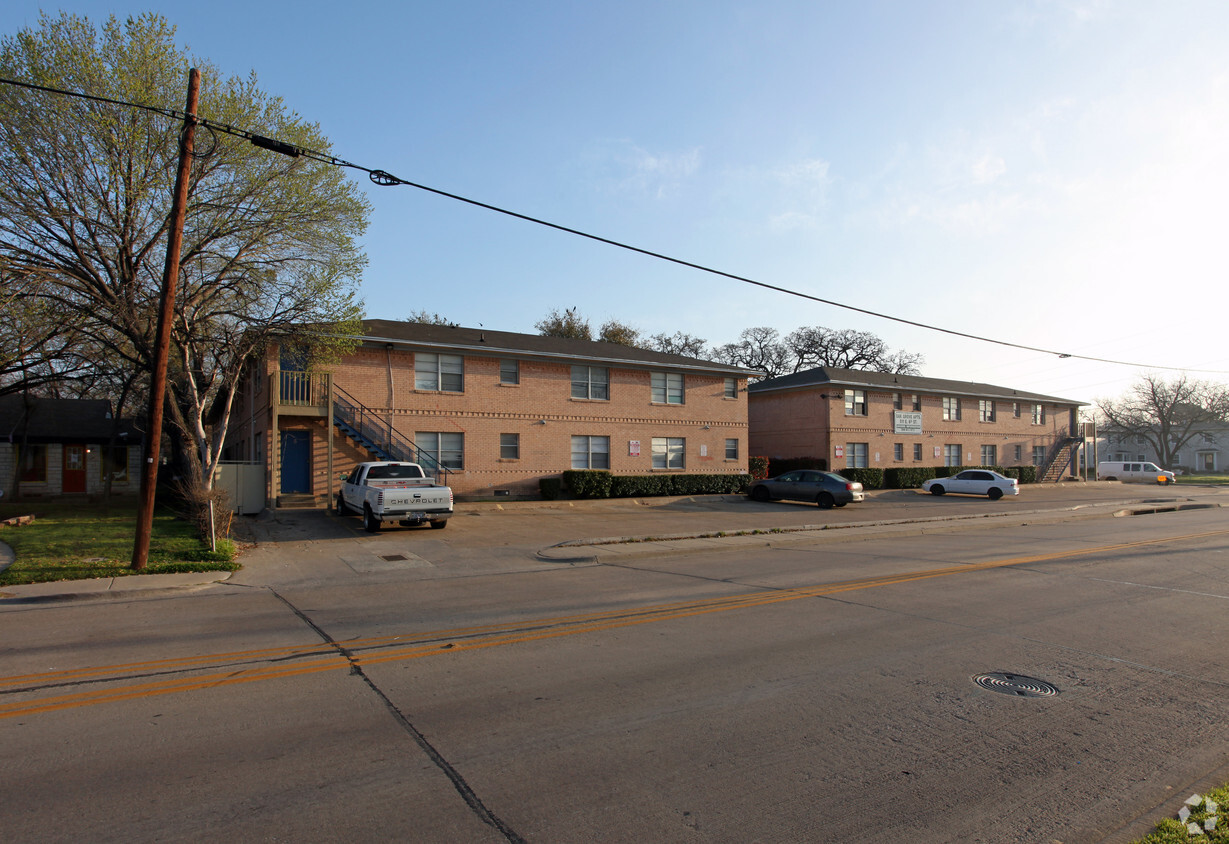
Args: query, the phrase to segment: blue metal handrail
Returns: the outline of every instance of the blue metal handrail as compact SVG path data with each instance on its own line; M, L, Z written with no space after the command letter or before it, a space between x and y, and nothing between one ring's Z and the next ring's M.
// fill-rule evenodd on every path
M395 431L390 422L362 404L342 388L335 385L333 423L347 430L359 441L386 460L417 463L436 476L438 482L448 485L451 471L432 455L419 449L415 444Z

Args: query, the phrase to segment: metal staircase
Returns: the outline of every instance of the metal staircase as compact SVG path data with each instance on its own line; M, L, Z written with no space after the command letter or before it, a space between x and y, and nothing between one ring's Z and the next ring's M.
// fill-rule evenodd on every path
M433 474L439 484L449 485L450 470L432 456L420 450L414 443L397 433L387 420L359 402L342 388L334 385L333 408L333 423L345 435L375 455L381 460L419 463L428 474Z
M1038 483L1057 482L1062 479L1064 475L1072 473L1072 465L1076 460L1079 448L1084 442L1083 438L1077 437L1067 437L1058 440L1051 449L1044 464L1038 469Z

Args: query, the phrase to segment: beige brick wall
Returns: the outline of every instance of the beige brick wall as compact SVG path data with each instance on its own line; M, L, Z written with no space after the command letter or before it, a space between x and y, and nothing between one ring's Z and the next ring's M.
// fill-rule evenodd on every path
M943 394L921 394L922 435L894 434L893 421L893 392L867 391L867 416L845 416L844 387L813 388L750 395L748 412L751 434L751 455L769 457L826 457L829 466L838 470L847 466L847 456L836 457L836 448L852 443L867 443L869 467L888 468L894 466L943 466L945 445L960 445L965 465L981 464L982 445L994 445L999 466L1031 465L1035 446L1051 447L1059 438L1067 436L1070 406L1045 404L1045 423L1032 424L1032 403L1020 403L1020 417L1013 416L1013 402L995 401L995 422L981 422L977 397L961 396L961 420L943 420ZM903 409L910 412L913 393L902 393ZM895 443L903 444L903 460L894 459ZM922 459L914 460L914 444L922 444Z
M724 397L725 377L684 372L685 399L683 405L664 405L651 402L650 369L609 368L610 399L605 401L571 399L571 363L520 359L519 385L500 384L500 356L464 355L464 391L460 393L416 390L413 352L362 347L331 368L334 383L410 441L419 432L458 432L464 434L464 468L451 474L450 482L458 496L491 497L504 489L514 497L538 495L538 480L571 469L571 436L578 435L610 437L610 471L619 474L651 474L651 440L655 437L685 438L685 473L739 473L747 471L747 382L740 378L736 398ZM324 496L337 485L327 474L326 420L295 416L292 407L278 409L278 428L312 430L314 493ZM263 431L262 420L271 419L267 386L250 406L247 388L240 390L228 441L236 446ZM338 432L334 435L334 474L371 455ZM519 434L520 457L512 461L500 457L500 434ZM738 440L738 458L725 459L726 438ZM277 438L265 436L265 455L278 456ZM268 373L276 373L277 357L272 351L265 364ZM639 455L633 455L632 441L639 441Z

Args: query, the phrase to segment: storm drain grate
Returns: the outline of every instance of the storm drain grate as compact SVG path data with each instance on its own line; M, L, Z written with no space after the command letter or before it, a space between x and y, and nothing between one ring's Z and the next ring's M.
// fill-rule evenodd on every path
M381 555L381 559L389 562L404 561L408 559L406 556L399 554L392 554L388 555Z
M1059 691L1055 686L1038 679L1011 673L992 672L977 675L972 679L975 684L985 689L1007 695L1027 697L1046 697L1058 695Z

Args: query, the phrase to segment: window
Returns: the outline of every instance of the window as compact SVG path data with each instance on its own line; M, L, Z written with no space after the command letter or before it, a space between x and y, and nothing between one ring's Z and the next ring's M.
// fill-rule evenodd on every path
M724 380L724 398L737 398L737 379L732 377L726 377Z
M945 396L942 401L943 403L943 419L949 421L959 421L961 418L960 398L956 397L949 397ZM960 464L950 464L954 466Z
M684 404L684 379L682 374L678 373L652 372L651 377L651 401L655 403L672 404Z
M589 469L608 470L610 466L609 454L610 450L610 438L605 436L571 436L571 465L573 469Z
M864 416L868 415L867 410L867 403L866 392L862 390L845 390L845 415L849 415Z
M849 468L866 468L868 465L868 443L846 443L846 466Z
M576 399L609 400L609 370L604 367L576 366L571 367L571 397Z
M1020 418L1021 414L1021 406L1019 402L1013 402L1012 409L1013 407L1013 418Z
M1044 464L1046 457L1047 450L1045 446L1033 446L1032 462L1034 466L1040 466Z
M109 475L113 481L128 481L128 446L116 446L108 449L104 447L103 452L103 472Z
M684 469L685 438L653 438L651 443L652 455L652 469Z
M1022 459L1022 446L1017 444L1014 448L1014 458L1015 462L1019 463Z
M519 361L512 359L502 359L500 362L500 384L515 385L519 384Z
M1046 420L1045 415L1045 409L1043 404L1034 404L1032 407L1032 424L1044 424Z
M898 393L893 393L893 410L903 410L903 399L902 394Z
M464 387L463 378L464 369L462 356L430 353L415 353L415 389L422 390L454 392L463 392Z
M461 470L463 466L464 434L456 432L415 432L415 444L427 460L429 469L438 466L450 469Z
M725 458L728 460L736 460L739 456L739 442L737 438L727 438L725 441Z
M519 434L515 433L502 433L500 436L500 459L507 460L515 460L519 459Z
M903 458L904 450L903 443L894 443L894 461L903 461L904 457Z
M921 443L915 443L913 449L913 457L914 461L921 461L923 453L923 448Z
M997 446L993 445L981 445L981 463L985 466L993 466L997 465Z
M18 456L20 476L19 481L25 483L38 483L47 481L46 468L47 450L44 444L18 446Z
M920 412L922 408L921 405L921 399L920 395L912 395L912 410L916 412Z
M959 466L963 464L963 453L961 444L944 445L944 466Z
M981 422L996 422L996 417L995 402L992 400L979 400L979 418Z

